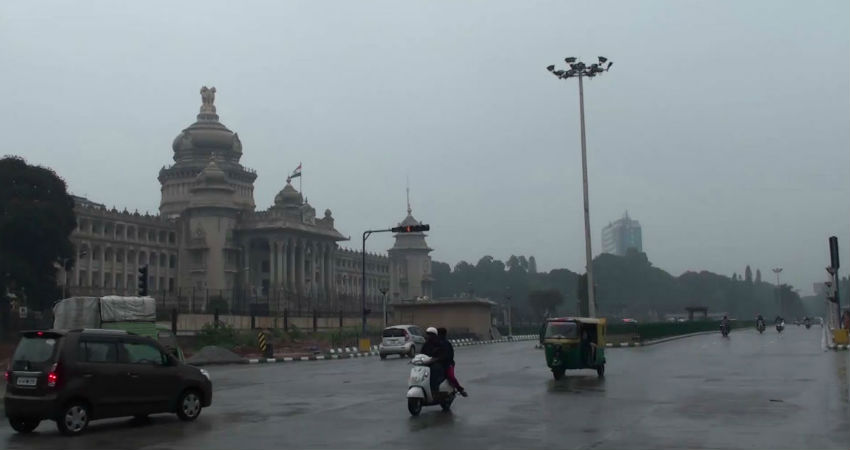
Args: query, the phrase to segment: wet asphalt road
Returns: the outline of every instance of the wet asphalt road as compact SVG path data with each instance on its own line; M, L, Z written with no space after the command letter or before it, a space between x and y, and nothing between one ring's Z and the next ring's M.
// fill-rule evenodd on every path
M418 418L408 416L405 395L409 366L402 360L361 359L210 368L215 386L214 403L195 423L182 423L172 415L155 416L146 425L124 420L94 422L84 436L70 439L60 436L52 422L43 423L32 436L16 436L5 421L0 426L0 448L19 449L135 449L418 448L657 448L850 448L850 353L821 350L821 328L804 329L792 326L779 336L772 328L760 336L753 330L734 332L729 340L716 335L697 336L642 348L608 349L608 365L604 381L590 371L569 372L566 378L555 383L539 351L529 342L457 348L457 374L472 396L456 400L452 413L442 413L438 407L425 408Z

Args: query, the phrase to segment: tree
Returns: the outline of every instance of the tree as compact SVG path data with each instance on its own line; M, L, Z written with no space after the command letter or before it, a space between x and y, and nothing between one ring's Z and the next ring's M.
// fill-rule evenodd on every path
M757 269L756 273L755 282L757 284L761 283L762 281L762 279L760 269Z
M733 273L732 280L733 281L738 281L738 277L737 273Z
M67 271L73 263L74 250L69 236L76 226L72 197L67 192L65 182L51 170L45 167L28 165L21 157L7 157L0 159L0 292L13 292L26 299L28 306L42 310L50 306L60 295L56 278L58 269L64 265Z
M556 308L563 303L564 298L561 292L556 289L549 289L545 290L537 290L529 292L528 301L530 306L536 315L536 316L541 318L547 316L545 315L554 313Z
M752 273L751 269L749 265L747 265L745 269L745 282L750 283L754 282L753 281Z

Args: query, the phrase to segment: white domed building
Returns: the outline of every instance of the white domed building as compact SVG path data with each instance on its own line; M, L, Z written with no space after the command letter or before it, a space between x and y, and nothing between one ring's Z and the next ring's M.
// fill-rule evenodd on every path
M257 173L239 163L244 149L238 135L221 123L214 104L215 87L201 89L202 105L194 123L182 130L172 142L173 164L160 169L161 198L159 215L144 215L110 209L81 197L76 198L77 229L71 237L78 250L74 267L66 278L70 295L136 295L139 268L148 266L150 294L166 305L176 307L183 311L204 311L211 298L220 297L236 309L252 304L265 304L271 310L283 309L337 311L360 311L361 252L340 248L339 243L349 239L336 229L330 208L317 218L316 211L288 180L275 197L273 205L264 211L256 211L253 193ZM431 296L430 253L423 233L396 234L396 242L388 254L367 254L367 302L375 311L382 299L382 289L392 300ZM411 216L408 206L408 215L401 224L420 223Z

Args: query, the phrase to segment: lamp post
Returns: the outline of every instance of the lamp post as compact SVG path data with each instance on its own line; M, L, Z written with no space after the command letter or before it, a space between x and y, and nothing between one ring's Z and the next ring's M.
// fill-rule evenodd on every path
M576 57L566 57L565 62L570 66L569 70L556 70L554 65L547 66L547 70L559 79L578 78L580 115L582 167L585 237L586 263L588 302L589 317L595 317L596 310L592 269L592 256L589 211L589 203L585 124L583 88L583 77L592 78L610 70L613 63L603 56L598 56L598 62L587 66L584 62L578 61Z
M508 336L512 341L512 319L511 315L512 311L512 298L511 291L510 287L507 287L506 290L507 315L508 329Z
M779 309L779 315L782 316L782 303L781 299L780 278L780 274L783 269L779 267L771 269L776 275L777 282L776 283L776 293L777 301Z
M386 295L388 291L387 287L383 287L378 290L381 292L383 299L383 328L387 328L388 325L387 320L387 299Z

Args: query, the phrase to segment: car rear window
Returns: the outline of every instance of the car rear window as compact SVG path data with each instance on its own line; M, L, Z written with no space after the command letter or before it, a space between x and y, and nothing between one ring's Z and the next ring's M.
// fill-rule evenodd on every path
M19 343L12 358L12 370L31 370L39 368L53 362L54 357L60 338L53 336L46 336L42 337L23 337Z
M404 337L404 330L397 328L388 328L384 330L383 329L382 337Z

